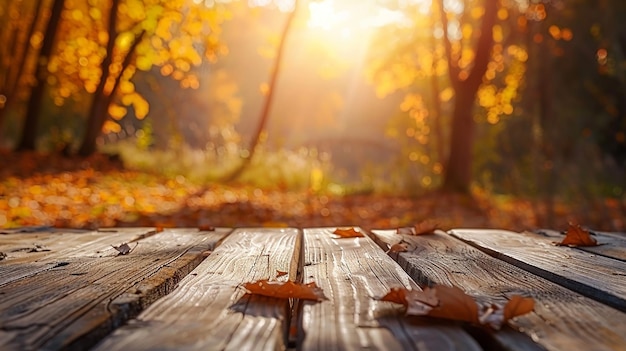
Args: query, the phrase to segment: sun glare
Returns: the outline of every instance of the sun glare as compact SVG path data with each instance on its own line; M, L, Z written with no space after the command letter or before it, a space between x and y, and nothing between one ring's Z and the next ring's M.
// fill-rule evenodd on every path
M339 32L344 36L348 33L376 28L391 24L396 24L401 25L409 22L409 20L403 12L399 10L392 10L376 3L376 1L357 1L335 0L310 1L308 7L310 16L307 24L310 29L320 29ZM416 4L425 4L428 0L406 0L404 3L415 5Z

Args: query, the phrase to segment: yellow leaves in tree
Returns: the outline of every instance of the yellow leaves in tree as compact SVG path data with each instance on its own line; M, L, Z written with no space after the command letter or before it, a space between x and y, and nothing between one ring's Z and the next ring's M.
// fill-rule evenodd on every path
M126 106L131 106L132 104L135 114L138 119L142 119L146 117L149 111L149 104L140 94L136 93L128 94L122 97L122 103Z
M145 56L138 56L136 60L136 64L137 68L143 71L149 71L152 67L153 63L151 59L149 57Z
M404 305L406 309L406 315L425 316L455 320L488 326L494 329L500 329L509 319L532 312L534 308L534 299L517 295L513 295L505 305L493 303L481 306L470 296L464 293L460 288L440 285L432 287L428 287L422 291L402 288L393 288L384 296L378 300L383 301L388 301Z
M102 130L103 134L117 133L121 132L121 126L117 123L116 122L111 120L107 120L104 124Z
M127 110L125 107L117 105L118 104L111 104L108 109L108 112L111 117L115 120L120 120L127 114Z

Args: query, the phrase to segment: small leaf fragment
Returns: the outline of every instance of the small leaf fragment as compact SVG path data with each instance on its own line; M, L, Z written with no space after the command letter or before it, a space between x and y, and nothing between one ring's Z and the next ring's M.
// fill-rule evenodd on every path
M427 288L424 290L410 290L405 288L397 287L395 288L391 288L389 292L377 300L382 301L388 301L404 305L407 309L406 314L415 315L422 315L427 314L429 310L438 305L439 301L436 295L435 289ZM418 311L423 311L420 313L416 312Z
M438 224L432 220L427 219L418 223L411 227L403 227L397 228L397 234L404 235L421 235L434 234L434 230L438 229Z
M504 308L504 313L503 311L504 318L504 322L506 322L510 319L518 316L532 312L534 309L534 299L527 297L523 297L519 295L513 295L507 303Z
M138 243L131 249L128 243L123 243L118 246L115 246L111 245L113 248L119 252L119 255L126 255L130 253L138 244Z
M388 252L395 253L404 252L408 251L409 248L409 244L406 242L400 242L395 244L390 247Z
M288 272L284 271L277 270L276 273L276 277L279 277L284 276L288 274Z
M358 231L354 228L338 228L332 233L337 235L341 238L346 238L361 237L365 236L359 231Z
M427 219L418 223L414 226L415 231L414 235L421 235L434 234L434 231L439 228L438 223L437 223L432 220Z
M215 231L215 227L208 225L199 225L198 228L199 231Z
M570 223L564 239L560 243L556 243L557 246L583 247L586 246L597 246L599 245L595 239L591 237L590 233L579 225L577 225Z
M438 285L432 288L436 291L436 295L439 300L439 304L427 315L439 318L450 319L478 324L478 306L473 298L457 287L451 286Z
M322 289L317 286L315 282L313 282L306 284L296 283L289 281L283 282L279 281L259 280L260 281L244 283L243 287L251 294L279 298L296 298L304 300L320 301L326 299Z
M387 301L396 303L408 306L408 301L407 297L408 289L396 287L397 288L391 288L389 292L385 295L377 299L377 300L382 301Z

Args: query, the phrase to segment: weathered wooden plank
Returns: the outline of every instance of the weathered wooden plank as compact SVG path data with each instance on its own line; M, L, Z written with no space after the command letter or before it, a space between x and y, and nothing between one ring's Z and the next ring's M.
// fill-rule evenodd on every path
M373 298L383 296L393 287L419 288L401 268L367 237L343 239L335 239L332 233L334 228L304 229L304 269L303 276L305 282L314 281L323 288L328 300L319 303L303 302L299 318L299 338L298 349L307 350L352 350L357 349L380 350L480 350L479 345L466 333L456 326L438 321L403 317L401 310L394 303L377 301Z
M622 261L609 258L575 248L555 246L552 240L542 235L527 232L521 233L499 230L486 230L456 229L449 232L454 236L474 246L491 255L551 281L620 310L626 313L626 267Z
M0 235L0 251L5 254L4 260L0 260L0 286L7 284L18 279L27 277L63 264L69 257L90 257L113 256L118 253L110 246L132 241L139 236L157 232L154 228L128 228L124 229L106 229L102 231L80 231L74 230L52 229L45 231L12 232L8 234Z
M118 240L122 238L133 240L138 234L137 230L118 229L115 233L107 233L106 239L102 239L103 233L92 237L92 244L79 240L75 250L70 250L71 241L65 242L63 249L44 260L62 260L63 264L30 274L22 279L17 279L0 286L0 349L7 350L39 349L46 350L71 349L84 349L94 344L113 329L135 315L155 300L172 290L178 281L202 261L213 245L230 231L223 229L212 232L201 232L196 229L178 229L166 230L153 236L145 237L148 232L139 233L141 239L131 253L120 257L111 246L121 244Z
M245 282L267 279L295 279L300 249L300 232L296 229L238 229L229 236L211 255L180 283L178 288L171 294L153 304L127 326L118 329L97 346L96 350L252 350L273 350L286 348L286 337L289 324L290 307L288 301L248 295L240 285ZM277 271L287 271L288 275L277 277Z
M538 347L531 339L548 350L621 350L626 344L626 326L622 324L626 318L626 314L590 299L584 297L540 277L494 258L442 232L433 235L417 236L400 236L389 231L373 231L385 243L392 243L400 237L409 244L409 251L396 254L391 254L406 271L415 279L424 284L433 283L459 286L467 293L481 299L490 298L503 302L514 293L532 297L537 301L533 313L518 317L511 321L512 327L528 336L522 338L515 330L504 328L490 336L504 348L510 350L532 350Z
M600 245L599 246L583 247L578 247L577 249L619 260L626 261L626 235L614 233L591 232L593 236ZM535 234L544 236L555 242L561 242L565 235L557 231L546 229L536 230ZM529 235L533 235L530 232Z

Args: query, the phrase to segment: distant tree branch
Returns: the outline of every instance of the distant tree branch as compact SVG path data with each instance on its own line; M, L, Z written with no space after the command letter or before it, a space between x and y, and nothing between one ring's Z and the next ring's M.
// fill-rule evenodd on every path
M439 11L441 18L442 27L443 33L443 42L446 55L449 74L449 77L452 85L455 87L459 84L459 74L458 59L455 57L453 57L451 39L450 41L448 29L449 24L446 12L444 6L444 0L439 0L438 3Z

